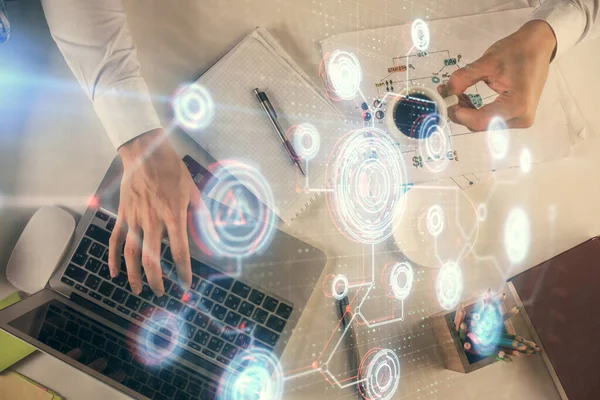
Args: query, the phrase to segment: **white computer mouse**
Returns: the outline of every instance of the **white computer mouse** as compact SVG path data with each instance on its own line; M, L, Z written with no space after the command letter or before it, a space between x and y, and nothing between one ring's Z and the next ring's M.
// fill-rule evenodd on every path
M45 287L69 245L75 229L75 221L71 214L58 207L46 206L39 209L32 217L15 245L8 263L6 273L8 281L18 289L30 294L37 292Z

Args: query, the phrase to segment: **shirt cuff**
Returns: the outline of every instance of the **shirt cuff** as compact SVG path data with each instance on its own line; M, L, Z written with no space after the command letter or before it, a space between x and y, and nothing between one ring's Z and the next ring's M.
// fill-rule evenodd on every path
M585 17L579 9L572 3L566 0L547 0L532 12L529 20L543 20L547 22L553 30L557 40L557 44L556 57L558 57L566 52L579 42L584 32L586 24Z
M93 105L109 137L116 149L122 145L138 136L151 130L162 128L151 100L147 86L143 78L134 78L113 86L94 98Z

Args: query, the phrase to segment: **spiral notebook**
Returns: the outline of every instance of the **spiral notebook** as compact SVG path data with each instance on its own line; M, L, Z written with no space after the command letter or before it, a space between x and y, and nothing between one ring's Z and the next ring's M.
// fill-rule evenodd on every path
M260 171L273 192L272 205L267 199L261 198L285 223L291 223L310 205L322 195L325 182L326 165L329 151L348 128L347 124L322 91L314 85L285 51L264 28L257 28L199 78L196 83L207 89L215 106L215 115L209 126L205 130L189 134L214 158L220 162L233 159L252 165ZM255 87L265 91L278 114L279 120L284 129L301 124L311 124L319 134L320 149L312 160L305 163L306 177L304 177L290 159L254 93Z

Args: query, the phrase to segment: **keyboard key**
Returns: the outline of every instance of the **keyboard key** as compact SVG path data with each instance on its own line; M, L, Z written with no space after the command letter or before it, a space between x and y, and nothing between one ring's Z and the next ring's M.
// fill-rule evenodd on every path
M200 394L201 390L202 390L200 386L194 383L189 383L186 392L195 397L198 397Z
M159 390L162 385L162 382L158 377L150 375L147 385L154 390Z
M264 310L259 308L257 308L253 315L253 320L261 324L264 324L266 321L268 314L269 313Z
M63 276L61 279L62 282L70 286L73 286L75 284L72 280L68 278Z
M152 399L156 392L149 387L144 385L140 390L140 393L144 396L150 399Z
M174 376L174 374L171 369L167 368L162 368L159 374L159 377L163 380L169 383L173 380Z
M69 346L72 348L79 348L81 345L81 340L77 338L74 336L70 336L67 342L68 346Z
M103 301L103 303L109 306L114 308L116 305L116 303L110 300L105 298Z
M196 330L193 326L187 323L182 323L180 330L181 328L180 334L188 338L188 339L192 339L193 336Z
M91 258L89 258L85 266L85 269L94 273L97 273L101 266L101 262L95 259Z
M231 290L231 292L244 299L247 297L250 292L251 288L248 286L242 283L243 282L236 281L233 286Z
M163 294L161 297L154 296L153 303L158 306L164 308L166 305L169 298L168 296Z
M212 351L206 348L202 350L202 352L203 354L209 357L213 358L217 355Z
M163 257L167 260L172 263L174 262L172 256L171 252L170 247L167 247L165 251L164 252Z
M95 334L91 342L93 345L99 348L103 348L106 342L106 338L98 334Z
M223 347L223 349L221 353L222 354L226 357L230 359L233 359L236 355L238 351L237 347L234 346L228 343Z
M102 296L101 296L95 292L90 292L89 295L93 298L99 301L102 299Z
M92 244L88 251L89 254L97 258L101 258L103 254L106 249L106 247L98 243L92 243Z
M277 306L279 303L279 301L269 296L265 299L263 304L262 307L268 311L273 312L275 312L275 310Z
M58 329L55 331L54 338L62 343L66 343L69 336L65 331L61 329Z
M208 346L207 344L208 349L209 349L217 353L219 353L224 345L224 341L214 336L209 340Z
M226 323L231 326L236 327L238 324L241 318L242 317L238 314L232 311L229 311L225 319L225 323Z
M92 242L89 238L85 237L83 237L78 246L76 250L76 253L86 254L88 249L90 246Z
M229 294L225 303L225 305L229 308L233 310L236 310L239 305L241 301L242 300L238 297L232 294Z
M190 322L192 322L194 319L196 312L195 310L190 307L184 306L182 311L180 314L180 316Z
M109 252L110 251L106 250L102 257L103 258L101 258L104 263L108 263Z
M106 226L106 229L110 232L112 232L114 229L116 223L116 219L112 218L110 218Z
M146 383L147 380L149 375L148 373L140 369L136 369L135 373L134 374L134 378L138 381L142 383Z
M96 217L104 221L108 221L109 217L108 215L100 211L97 211L95 215L96 215Z
M191 287L189 287L193 290L196 290L197 286L198 286L200 279L198 276L194 275L192 275L192 280Z
M182 301L187 304L191 306L196 306L197 302L199 301L201 296L197 293L192 291L189 291L182 297Z
M181 300L185 292L178 284L174 284L169 292L171 296L175 297L177 300Z
M107 231L92 224L87 228L86 235L97 241L105 245L109 245L110 232Z
M243 301L238 311L243 315L249 317L250 317L255 308L255 306L245 301Z
M234 342L238 332L233 328L229 326L226 326L221 336L224 339L230 342Z
M175 314L179 314L183 306L181 303L176 300L172 298L171 298L168 303L166 309L167 307L167 310Z
M91 340L93 336L93 332L87 329L82 327L81 329L80 327L79 336L80 338L87 341L91 341Z
M223 325L217 321L213 321L215 320L211 321L207 328L208 331L214 335L218 336L222 333L223 327Z
M218 304L216 304L213 309L211 313L211 315L219 320L224 320L228 310L224 307Z
M125 304L126 307L136 312L141 302L141 300L133 295L130 295Z
M71 321L67 321L66 325L65 326L65 330L69 333L75 335L78 333L79 327L75 322Z
M188 382L188 380L178 375L176 375L173 381L173 386L174 386L179 389L185 389L186 386Z
M146 302L144 302L140 308L139 311L140 314L146 316L144 317L150 318L156 307L153 305Z
M112 282L120 287L124 287L127 284L128 280L127 275L123 273L121 273L116 277L112 279Z
M81 268L80 268L73 264L69 264L69 265L66 270L65 269L64 275L78 282L82 283L88 274L86 271Z
M117 355L120 347L119 346L116 342L112 341L108 341L105 348L106 352L112 355Z
M128 293L124 290L117 288L116 288L111 298L115 301L120 304L123 304L125 300L127 297Z
M141 297L146 300L152 300L154 296L154 295L151 288L147 285L143 285L142 289L139 295Z
M280 333L284 331L283 330L286 324L286 321L273 315L271 315L268 319L266 325L271 329L275 331Z
M198 331L194 337L195 338L193 340L197 343L202 346L206 346L208 342L208 340L210 336L207 332L202 331Z
M97 278L99 277L93 275L89 275L84 284L84 285L93 290L96 290L100 284L100 278Z
M141 385L142 384L136 381L132 378L130 378L126 381L125 385L131 389L137 392L140 389Z
M261 292L255 289L253 289L249 297L249 300L253 303L257 305L260 305L265 295Z
M104 281L105 282L102 282L98 290L99 293L105 296L110 296L115 288L115 286L108 282Z
M198 287L198 292L203 295L205 296L209 296L214 286L208 281L204 280L202 281L201 281Z
M210 312L214 304L212 301L207 298L203 297L202 297L199 302L198 307L201 311L208 313Z
M173 269L177 270L175 269L177 268L173 268L173 264L163 260L160 261L161 268L163 275L168 276Z
M143 322L145 321L144 317L141 316L141 315L134 313L132 313L131 316L140 322L144 323Z
M75 285L75 289L76 289L84 293L87 293L88 291L88 289L78 284Z
M241 322L239 324L239 329L248 334L251 333L254 328L256 324L248 319L247 318L243 318Z
M224 299L225 301L226 292L222 289L218 287L216 287L213 292L210 298L220 303L223 303Z
M84 266L88 258L89 257L85 254L81 253L75 253L72 258L71 261L72 262L75 264L82 266Z
M183 387L180 391L179 389L175 395L174 400L188 400L190 399L189 395L183 392Z
M130 362L132 360L132 356L130 352L125 348L121 348L119 352L119 357L122 361L126 362ZM123 368L124 372L128 375L132 375L133 373L133 369L130 370L132 371L128 371L125 365L126 364L123 364Z
M200 312L199 311L193 323L203 329L207 328L210 322L210 317Z
M279 338L278 334L268 329L261 326L256 326L254 330L253 335L255 338L265 343L270 346L275 346Z
M293 309L292 306L286 305L288 304L281 303L278 308L276 312L276 314L284 319L288 319L289 318L291 314Z
M170 290L173 283L172 281L164 277L163 278L164 291L166 294Z
M98 273L102 278L106 279L110 279L110 270L108 266L108 265L103 263Z
M235 342L236 345L244 349L248 349L250 345L252 340L251 337L246 335L242 333L240 333L237 338Z

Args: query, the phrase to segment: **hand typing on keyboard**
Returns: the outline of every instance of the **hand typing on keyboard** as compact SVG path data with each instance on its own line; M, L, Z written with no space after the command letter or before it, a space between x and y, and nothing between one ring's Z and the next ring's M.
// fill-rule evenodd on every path
M161 243L165 229L169 238L172 256L177 269L177 274L181 287L187 290L190 286L192 278L187 231L187 219L188 205L200 205L200 194L185 165L171 146L162 129L145 133L120 147L119 152L123 161L124 173L121 185L120 202L117 221L109 242L109 265L111 278L119 275L121 252L124 251L128 280L134 293L138 295L142 291L141 268L143 266L149 285L157 296L163 296L165 289L163 283L160 261Z

